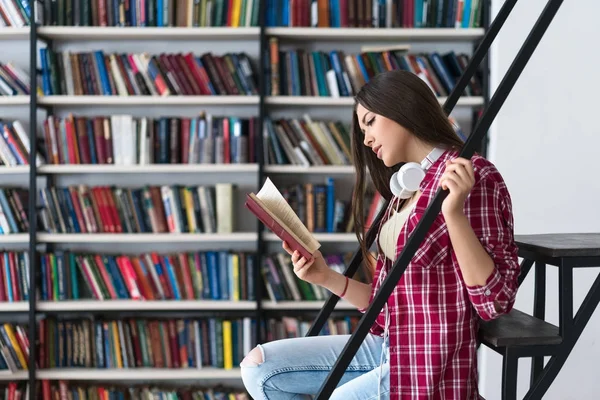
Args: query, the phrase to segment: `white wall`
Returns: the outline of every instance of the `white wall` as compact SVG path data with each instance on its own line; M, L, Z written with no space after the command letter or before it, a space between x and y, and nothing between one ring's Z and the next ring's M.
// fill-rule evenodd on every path
M598 122L597 95L600 90L600 79L597 74L597 67L600 62L597 41L600 36L597 16L600 11L600 3L594 0L563 1L564 2L497 117L492 130L489 157L499 167L512 194L516 234L545 233L600 232L600 212L597 207L600 194L599 163L593 160L600 142L600 130ZM600 388L598 365L600 358L600 347L597 339L600 332L600 309L597 308L566 363L544 398L550 400L576 400L597 399ZM528 0L518 2L497 38L492 51L492 89L497 87L545 5L547 0ZM486 349L481 352L480 383L482 394L487 399L500 399L502 357ZM552 266L547 278L547 320L556 324L558 316L557 271ZM579 306L600 269L594 269L575 271L575 311ZM532 313L533 286L531 273L517 296L516 308ZM519 399L528 389L530 361L524 358L519 365ZM493 16L505 2L500 0L493 0Z

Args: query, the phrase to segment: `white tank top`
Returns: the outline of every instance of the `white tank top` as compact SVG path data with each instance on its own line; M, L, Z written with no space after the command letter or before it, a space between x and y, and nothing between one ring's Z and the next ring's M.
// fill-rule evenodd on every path
M391 217L383 224L379 236L379 244L382 249L385 256L392 261L395 261L396 255L397 240L400 232L405 223L408 216L415 205L417 201L414 201L399 212L393 209Z

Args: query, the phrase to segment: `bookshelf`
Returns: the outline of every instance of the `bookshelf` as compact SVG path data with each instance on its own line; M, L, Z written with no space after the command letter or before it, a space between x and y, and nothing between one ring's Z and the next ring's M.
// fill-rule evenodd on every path
M28 301L0 302L1 317L21 314L30 322L29 335L39 334L30 325L46 317L63 319L88 317L118 319L122 315L159 316L163 318L214 318L231 319L250 318L264 323L264 329L252 324L252 340L266 341L277 321L286 316L301 316L310 320L323 305L323 300L272 300L262 286L264 279L258 268L267 257L281 251L279 239L259 225L249 213L244 214L243 192L257 190L267 177L282 187L288 183L322 185L329 176L335 180L336 193L348 200L354 177L352 165L297 165L269 163L262 133L268 119L290 118L300 120L307 114L314 121L349 121L353 101L351 96L271 95L267 76L269 40L276 37L282 51L304 48L310 51L334 51L338 49L354 56L366 47L410 44L414 52L444 51L456 48L465 53L472 52L487 28L489 2L483 0L482 28L321 28L268 26L263 17L257 26L225 27L172 27L52 26L35 24L22 28L0 28L0 44L19 40L27 45L29 71L37 71L38 79L32 81L33 95L0 96L0 110L24 109L29 116L19 115L27 124L33 150L40 151L44 145L44 120L51 116L65 118L72 113L76 117L88 117L130 114L137 118L192 118L205 111L216 116L256 118L258 129L254 136L254 160L240 163L203 163L87 164L67 163L34 165L0 166L0 175L30 185L29 218L31 224L28 232L0 236L2 247L7 250L28 248L30 291L41 291L40 254L67 252L99 254L124 253L128 254L206 252L217 250L256 253L253 277L255 300L213 300L204 298L151 300L115 299L96 300L92 298L44 300L32 296ZM146 185L212 185L229 181L239 186L232 208L241 220L238 229L225 233L148 232L138 233L50 233L41 227L37 190L48 187L95 186L135 187ZM81 54L103 48L106 56L115 52L151 54L190 52L198 58L209 52L218 55L247 50L255 67L256 94L177 94L163 95L43 94L43 71L39 51L41 47ZM0 370L0 381L30 381L30 398L39 398L31 388L36 381L146 382L153 379L164 381L222 381L240 388L239 368L225 369L205 365L200 368L31 368L13 373ZM481 95L461 97L456 107L461 126L468 132L489 97L487 65L483 67ZM357 245L355 234L343 231L315 233L324 254L354 251ZM349 303L340 300L333 317L359 315ZM32 346L29 365L39 356L39 350ZM440 105L447 98L439 96Z

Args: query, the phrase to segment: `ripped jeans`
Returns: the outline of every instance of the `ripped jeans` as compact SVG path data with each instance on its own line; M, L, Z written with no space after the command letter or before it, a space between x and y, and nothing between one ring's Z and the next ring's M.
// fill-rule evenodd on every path
M277 340L257 346L262 353L262 363L258 365L249 365L246 361L241 364L242 378L247 391L256 400L299 400L312 399L319 391L349 339L351 335L330 335L326 336L304 337ZM387 345L383 346L384 338L369 333L355 355L330 398L334 400L362 400L389 399L389 359ZM382 378L379 390L380 373Z

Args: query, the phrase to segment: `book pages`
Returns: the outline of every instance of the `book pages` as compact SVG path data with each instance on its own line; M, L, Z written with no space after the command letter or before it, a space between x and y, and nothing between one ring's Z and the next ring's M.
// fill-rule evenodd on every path
M321 246L302 222L280 192L269 178L267 178L263 186L256 195L269 210L275 215L288 227L292 230L299 239L307 245L312 252Z

